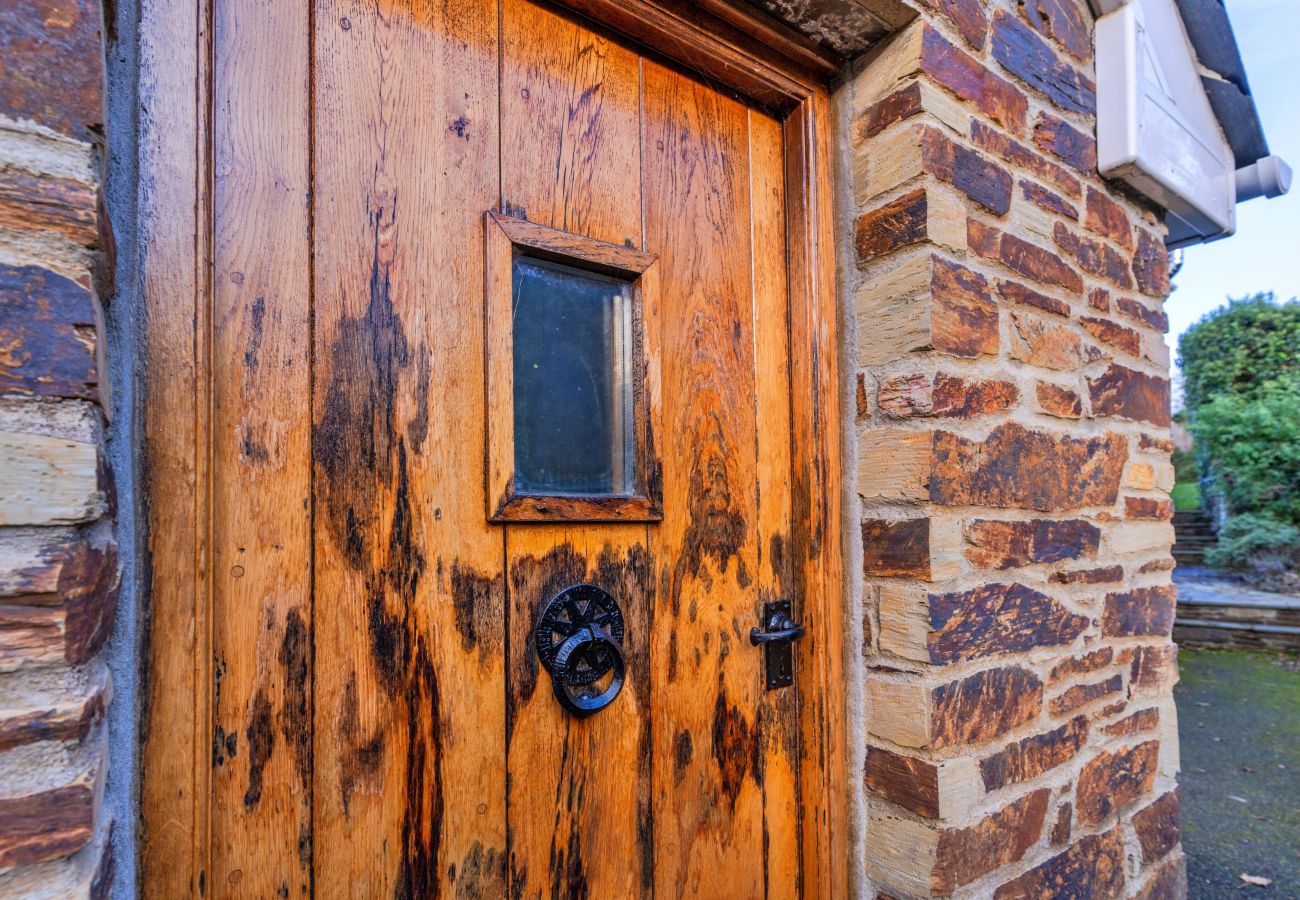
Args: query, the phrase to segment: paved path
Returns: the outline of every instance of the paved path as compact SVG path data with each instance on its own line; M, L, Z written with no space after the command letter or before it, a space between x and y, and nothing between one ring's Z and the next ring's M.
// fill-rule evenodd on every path
M1257 606L1271 608L1300 609L1300 597L1257 590L1226 580L1197 576L1175 576L1174 581L1177 586L1179 603L1193 605L1210 605Z
M1182 681L1175 689L1179 717L1182 769L1183 846L1188 858L1189 898L1300 898L1300 658L1279 653L1184 649L1179 656ZM1274 879L1269 888L1248 887L1239 880L1241 872Z

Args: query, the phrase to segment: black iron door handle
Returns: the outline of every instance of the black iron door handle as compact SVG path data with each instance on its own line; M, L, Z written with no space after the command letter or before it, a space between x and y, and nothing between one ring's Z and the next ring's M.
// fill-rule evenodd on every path
M763 627L752 627L750 638L752 645L764 647L766 686L769 690L793 685L794 677L793 642L804 636L806 628L793 620L790 600L776 600L765 602L762 619Z
M551 675L554 693L561 706L571 714L581 717L592 715L612 703L622 689L626 677L625 663L620 647L624 634L623 616L614 598L601 588L588 584L578 584L564 589L549 601L535 629L534 638L539 660ZM608 674L608 680L603 688L598 686Z
M788 615L775 614L766 623L766 631L754 626L751 630L750 638L752 644L756 645L796 640L804 635L806 629L792 620Z

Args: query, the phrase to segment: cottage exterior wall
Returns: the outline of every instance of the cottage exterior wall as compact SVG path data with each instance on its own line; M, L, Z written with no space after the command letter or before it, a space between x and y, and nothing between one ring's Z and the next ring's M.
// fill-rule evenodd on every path
M121 572L112 527L115 499L103 444L109 393L104 373L102 294L112 282L112 246L102 202L104 67L102 14L99 0L51 0L41 3L8 3L0 11L0 274L0 896L106 896L113 869L103 792L108 762L105 717L112 686L102 651L113 624Z
M849 690L857 893L865 897L1184 896L1174 684L1169 365L1164 339L1168 270L1157 212L1097 176L1091 14L1084 0L913 0L919 16L856 63L842 89L841 233L851 394L846 489L853 494L851 621L860 625ZM104 895L113 869L102 787L108 762L104 718L112 687L101 650L112 625L120 575L111 526L115 502L102 439L108 404L100 297L112 280L111 244L102 207L103 17L98 0L7 4L0 22L0 338L0 830L0 894Z
M847 620L861 623L861 683L849 691L858 735L849 757L861 780L856 846L859 894L878 897L1183 896L1185 867L1178 839L1177 746L1174 682L1169 365L1162 304L1170 289L1158 212L1099 177L1096 168L1092 16L1084 0L917 0L919 17L860 61L839 97L847 153L841 190L846 303L851 324L853 526L861 555Z

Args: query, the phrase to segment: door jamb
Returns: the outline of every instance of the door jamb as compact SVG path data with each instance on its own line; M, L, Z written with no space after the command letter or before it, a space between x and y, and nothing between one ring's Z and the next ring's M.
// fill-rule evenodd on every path
M211 671L208 458L210 441L211 191L208 183L211 100L211 0L141 0L141 96L148 98L150 115L140 118L141 169L147 180L139 192L144 306L143 424L148 556L144 571L151 610L146 692L141 725L141 882L146 896L199 895L208 865L209 735ZM727 0L551 0L784 116L790 299L793 505L792 544L807 636L801 648L800 708L804 894L819 898L847 895L847 815L841 526L839 357L830 163L830 100L825 85L840 61L779 23Z

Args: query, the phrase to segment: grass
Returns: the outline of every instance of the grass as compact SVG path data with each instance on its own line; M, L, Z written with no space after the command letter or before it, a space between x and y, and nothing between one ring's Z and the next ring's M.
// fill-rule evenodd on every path
M1171 494L1176 510L1196 510L1201 508L1201 497L1199 484L1195 481L1181 481L1174 484Z

